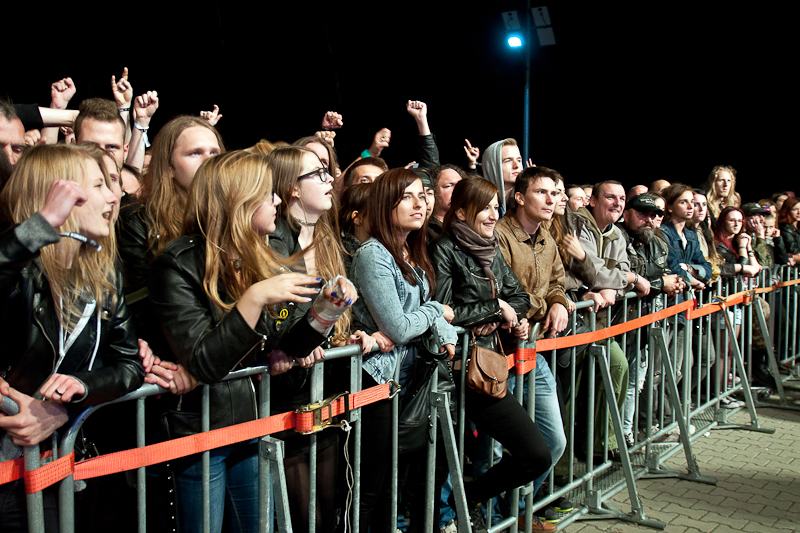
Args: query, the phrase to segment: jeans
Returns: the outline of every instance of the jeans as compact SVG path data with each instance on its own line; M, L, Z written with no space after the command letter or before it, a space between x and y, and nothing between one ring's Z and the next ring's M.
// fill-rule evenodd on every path
M555 380L545 357L537 352L537 360L535 372L535 423L542 434L549 448L553 465L557 464L565 450L567 443L559 405ZM533 494L537 492L547 477L551 469L550 469L534 480ZM522 398L527 399L527 384Z
M258 528L258 444L255 439L210 451L210 509L211 533L222 532L223 518L227 509L232 532L256 532ZM202 463L200 455L194 455L174 462L176 484L181 530L188 532L202 531L202 513Z

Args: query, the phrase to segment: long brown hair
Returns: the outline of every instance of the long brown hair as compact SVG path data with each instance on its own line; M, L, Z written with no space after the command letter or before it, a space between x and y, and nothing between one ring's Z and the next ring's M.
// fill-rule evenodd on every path
M214 133L220 148L220 154L225 152L222 139L216 129L203 119L193 116L184 115L173 118L159 131L153 142L151 162L144 177L139 195L140 200L145 206L146 214L151 224L148 236L154 256L160 254L167 245L182 234L183 218L185 205L174 179L170 177L173 152L178 139L185 130L198 126L206 128Z
M796 204L800 203L800 198L794 197L790 197L785 200L779 213L778 222L781 223L789 224L796 227L798 226L797 221L794 220L791 214L791 210L793 209Z
M205 292L218 308L225 312L230 311L246 290L253 284L276 275L284 267L276 253L269 248L266 241L252 225L253 216L271 192L273 186L267 158L261 155L240 151L234 151L207 159L198 169L188 196L182 233L200 235L206 239L205 275L203 282ZM220 296L218 288L221 283L232 301L224 302ZM238 278L234 263L236 259L242 260Z
M314 228L314 237L312 242L307 248L288 258L289 264L301 264L305 253L313 248L315 261L316 275L326 280L332 279L338 275L346 275L343 258L344 250L339 232L337 203L335 195L332 199L332 207L319 218ZM289 213L289 204L301 173L303 157L307 152L317 157L310 149L297 146L276 147L269 155L269 163L272 173L275 191L284 201L278 207L278 215L287 221L294 231L299 232L301 227ZM348 311L337 321L334 342L344 342L349 334L350 322L350 312Z
M416 278L412 268L408 264L403 257L403 248L405 243L398 241L396 228L393 223L393 213L402 199L406 188L416 181L421 180L411 169L397 168L383 173L373 182L370 197L370 202L367 210L370 223L371 235L387 249L400 269L404 278L412 285L417 286ZM435 274L427 252L427 229L428 221L426 220L422 228L409 234L407 240L410 257L425 273L431 289L432 294L435 290Z
M447 232L458 209L462 209L465 216L465 222L470 226L475 220L477 216L491 201L494 196L498 194L498 190L496 186L484 178L470 178L463 179L456 184L452 194L450 207L444 218L442 228L443 233Z

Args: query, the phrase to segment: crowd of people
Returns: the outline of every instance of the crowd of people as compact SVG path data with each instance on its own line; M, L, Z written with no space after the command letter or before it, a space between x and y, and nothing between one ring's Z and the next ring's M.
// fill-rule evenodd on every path
M575 303L589 300L601 326L621 320L625 293L636 291L646 312L686 299L721 278L755 277L764 269L800 262L800 200L789 190L743 205L733 166L715 166L701 187L661 180L627 189L617 181L573 185L555 170L524 161L515 139L503 139L482 150L465 140L463 165L442 164L423 101L407 101L406 108L417 127L418 152L407 166L390 169L381 157L393 133L384 127L361 154L339 155L333 146L344 120L337 112L326 112L316 133L290 143L262 139L248 148L228 151L216 126L220 109L171 118L155 135L147 130L160 102L156 91L134 96L126 71L111 80L111 99L91 98L68 110L77 87L69 77L52 84L50 108L0 102L0 174L2 327L7 344L0 358L0 392L20 405L19 415L0 415L0 462L20 457L23 445L49 446L51 435L87 407L115 399L149 382L171 391L148 401L148 442L158 442L201 432L201 384L210 384L211 430L259 418L255 378L222 379L232 370L262 364L270 366L270 413L288 412L310 402L310 371L330 347L358 344L363 348L363 388L391 381L399 370L402 406L420 390L420 367L436 369L442 390L459 391L460 343L454 325L469 330L469 345L507 353L539 323L539 336L554 337L588 331L588 319ZM509 510L484 509L482 503L530 481L541 498L547 475L568 463L565 403L576 401L575 452L586 460L586 415L594 418L596 452L633 445L643 417L637 391L659 384L646 382L647 352L632 337L613 341L608 355L614 398L623 416L623 435L613 434L600 396L587 415L587 357L577 350L575 391L570 391L571 354L559 352L553 369L542 354L537 354L534 419L510 394L496 398L467 388L464 409L478 442L467 451L473 468L464 487L473 531L485 531L485 514ZM309 454L317 453L316 531L337 532L357 513L362 531L395 532L399 518L390 514L392 403L384 401L362 407L361 508L349 510L343 464L347 445L333 429L320 433L313 449L309 437L288 430L273 436L285 442L285 471L293 528L307 532L310 503ZM210 463L211 531L256 531L258 526L258 443L254 440L212 450ZM198 531L202 521L202 462L197 454L148 469L148 518L154 530ZM423 530L420 448L400 437L400 507L407 531ZM24 488L21 480L0 486L0 522L4 531L27 531ZM454 531L454 496L442 453L435 477L441 530ZM338 359L325 364L326 394L348 389L350 362ZM536 513L533 530L554 532L557 519L573 505L562 497ZM690 363L725 380L723 354L705 354ZM46 528L57 532L56 490L44 490ZM687 323L683 316L669 335L683 339ZM102 427L86 428L87 439L103 440ZM725 398L722 408L741 406L737 399ZM568 327L572 313L578 313L577 332ZM497 442L492 452L479 441L491 438ZM754 354L766 348L756 337Z

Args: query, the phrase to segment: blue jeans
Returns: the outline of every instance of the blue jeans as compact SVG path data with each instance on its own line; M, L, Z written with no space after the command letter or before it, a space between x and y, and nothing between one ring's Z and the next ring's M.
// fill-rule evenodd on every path
M210 509L211 533L222 532L223 518L227 509L232 532L256 532L258 528L258 447L256 439L210 451ZM175 462L175 477L181 526L182 531L193 532L202 530L202 463L200 455L194 455Z
M544 437L550 451L552 460L552 465L555 466L565 451L567 443L557 395L555 379L545 358L541 353L537 353L537 365L535 371L535 423ZM534 480L534 495L536 493L549 474L551 469ZM528 398L526 389L522 399Z

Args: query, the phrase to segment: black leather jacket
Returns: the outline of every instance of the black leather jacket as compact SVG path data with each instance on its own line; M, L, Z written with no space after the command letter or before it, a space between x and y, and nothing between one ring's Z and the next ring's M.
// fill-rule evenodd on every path
M490 280L472 256L456 242L450 230L430 245L430 259L436 271L436 287L434 299L453 308L454 314L453 325L468 327L503 321L498 299L503 299L516 311L518 319L525 316L531 305L529 297L498 249L491 267L495 277L495 297L492 296L492 286ZM498 351L495 334L476 338L480 345Z
M303 320L291 320L295 306L286 306L285 319L272 320L265 310L255 330L249 326L236 308L223 315L206 294L204 288L206 240L195 236L184 236L172 242L154 262L150 275L149 296L155 318L160 323L163 334L172 353L167 359L176 360L203 383L211 383L211 430L255 419L257 415L255 389L249 377L218 382L232 370L265 362L266 357L274 348L279 347L292 357L304 357L325 339ZM171 438L199 432L201 388L184 395L178 406L166 413ZM291 329L282 327L284 321L296 323ZM223 300L227 300L224 289L219 286L220 295Z
M0 237L0 299L3 303L0 312L3 349L0 353L0 373L14 388L30 396L34 396L53 371L58 358L59 323L51 290L37 258L40 248L60 241L59 233L37 212L29 219ZM138 353L138 344L122 292L122 278L118 274L115 286L119 298L114 306L110 296L102 302L99 346L92 370L88 370L97 340L97 316L95 312L66 355L58 370L62 374L74 376L86 385L87 396L72 403L81 408L113 400L139 387L143 383L144 371Z
M668 251L667 242L659 237L654 238L650 243L646 243L634 236L623 222L617 224L627 244L626 249L630 261L631 271L647 279L650 283L651 291L650 295L663 291L663 275L672 273L667 265Z

